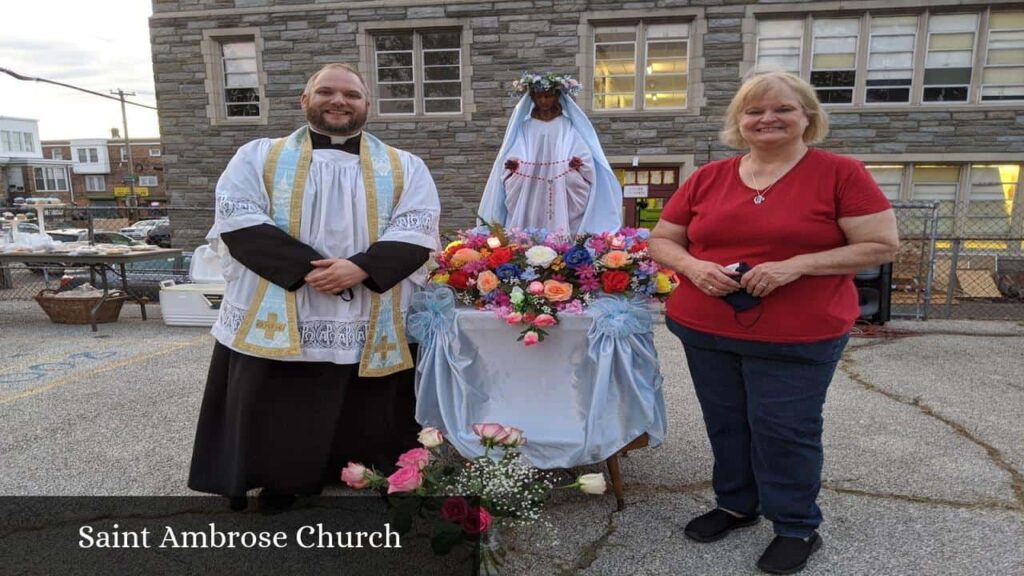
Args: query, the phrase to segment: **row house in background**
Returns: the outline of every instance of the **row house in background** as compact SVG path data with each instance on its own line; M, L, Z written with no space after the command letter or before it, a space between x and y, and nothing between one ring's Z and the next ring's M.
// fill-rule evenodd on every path
M154 0L150 22L156 89L172 205L213 207L215 181L238 146L253 138L286 135L304 122L296 101L306 78L325 62L356 63L367 77L374 100L368 129L390 143L420 155L430 167L442 196L445 229L470 226L515 99L509 96L509 84L525 70L568 72L580 78L585 88L577 101L591 117L609 159L627 190L624 225L653 226L666 199L697 166L738 153L717 141L725 109L745 74L759 65L790 70L814 84L831 115L833 128L823 148L862 159L892 200L940 202L942 235L1024 237L1024 204L1018 185L1024 158L1024 8L1019 0L851 0L835 1L679 0L477 1L383 0L365 4L293 0ZM187 247L201 242L213 216L195 211L174 221L176 243ZM1021 252L1021 242L1002 243L1003 248Z
M70 181L75 193L76 204L84 206L107 207L135 205L141 207L156 207L165 206L168 200L166 181L164 174L162 147L159 139L131 139L131 156L134 163L135 187L135 198L133 202L128 181L131 175L128 152L122 139L115 133L111 139L50 140L42 142L42 153L45 158L57 161L69 161L71 165Z
M66 203L73 203L75 199L75 191L70 174L71 162L44 156L39 137L38 120L0 116L0 207L11 207L27 198L38 197L59 198Z

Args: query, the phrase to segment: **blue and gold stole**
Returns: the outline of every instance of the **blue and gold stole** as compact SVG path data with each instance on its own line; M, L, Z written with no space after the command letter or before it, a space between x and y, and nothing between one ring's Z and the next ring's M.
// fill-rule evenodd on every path
M252 300L233 343L236 349L265 357L299 356L301 348L295 293L260 278ZM312 147L307 127L302 127L287 137L274 140L263 173L264 183L270 198L271 218L274 224L295 238L299 237L305 185L312 156ZM398 285L384 294L371 293L371 316L359 370L360 376L383 376L413 367L400 309L401 289ZM363 132L360 150L361 169L366 196L367 216L370 243L376 242L387 226L404 187L404 177L397 151L381 142L367 132Z

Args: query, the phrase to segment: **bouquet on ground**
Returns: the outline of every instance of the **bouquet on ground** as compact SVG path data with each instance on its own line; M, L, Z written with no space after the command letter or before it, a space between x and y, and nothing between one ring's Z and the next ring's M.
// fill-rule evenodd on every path
M471 460L458 462L442 453L445 438L437 428L423 428L418 437L423 447L412 449L398 457L396 471L388 477L351 461L341 474L342 481L353 489L386 489L387 495L433 497L429 500L410 498L393 500L392 514L398 531L408 530L415 515L433 522L436 529L431 541L434 552L448 554L456 545L479 542L481 567L488 573L495 573L506 553L496 535L499 526L526 526L538 521L551 491L560 488L574 488L589 494L603 494L606 488L605 478L601 473L584 474L568 485L557 487L552 474L539 471L522 458L518 448L527 442L521 429L494 423L473 424L473 430L484 447L484 454Z
M659 266L650 256L648 250L649 231L641 228L625 228L613 233L583 234L572 237L562 234L550 234L543 230L507 230L493 224L459 232L459 237L436 256L431 279L434 283L450 286L461 304L492 310L506 323L522 328L518 340L528 347L543 341L549 328L558 324L561 313L582 313L596 297L606 294L628 297L665 299L679 283L673 272Z

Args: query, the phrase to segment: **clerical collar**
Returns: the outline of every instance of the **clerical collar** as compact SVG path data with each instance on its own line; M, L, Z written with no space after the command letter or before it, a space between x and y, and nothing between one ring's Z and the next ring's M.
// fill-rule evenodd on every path
M362 132L351 136L331 136L325 135L310 129L309 132L313 149L334 149L353 154L358 155L360 146Z

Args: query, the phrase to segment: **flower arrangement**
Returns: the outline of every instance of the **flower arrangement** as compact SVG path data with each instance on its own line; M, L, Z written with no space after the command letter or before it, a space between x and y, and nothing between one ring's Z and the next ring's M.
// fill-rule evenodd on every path
M432 282L452 287L460 304L492 310L509 325L522 327L518 340L530 347L544 340L548 329L558 324L561 313L582 313L596 297L603 294L665 299L679 282L673 272L662 268L650 257L647 247L650 231L640 228L624 228L615 233L583 234L572 237L562 234L550 234L543 230L507 230L495 225L465 230L435 258L436 268L431 275Z
M581 84L569 74L546 73L542 74L534 72L525 71L519 79L512 82L512 94L521 95L530 92L545 92L556 88L568 96L575 98L581 90Z
M480 541L482 571L494 574L502 562L504 551L494 536L499 524L507 526L526 526L538 521L549 494L555 488L574 488L588 494L603 494L606 489L605 477L601 473L584 474L567 486L556 486L552 475L538 470L522 459L519 447L527 442L521 429L494 423L473 424L473 430L485 448L484 455L455 466L443 455L444 435L434 427L424 428L418 436L422 447L409 450L398 457L396 471L388 477L351 461L341 473L342 482L354 489L386 489L388 495L435 497L445 498L438 509L412 510L399 504L394 508L407 517L395 524L409 526L414 512L434 520L439 527L431 542L435 552L445 554L460 543ZM404 500L418 507L417 500Z

